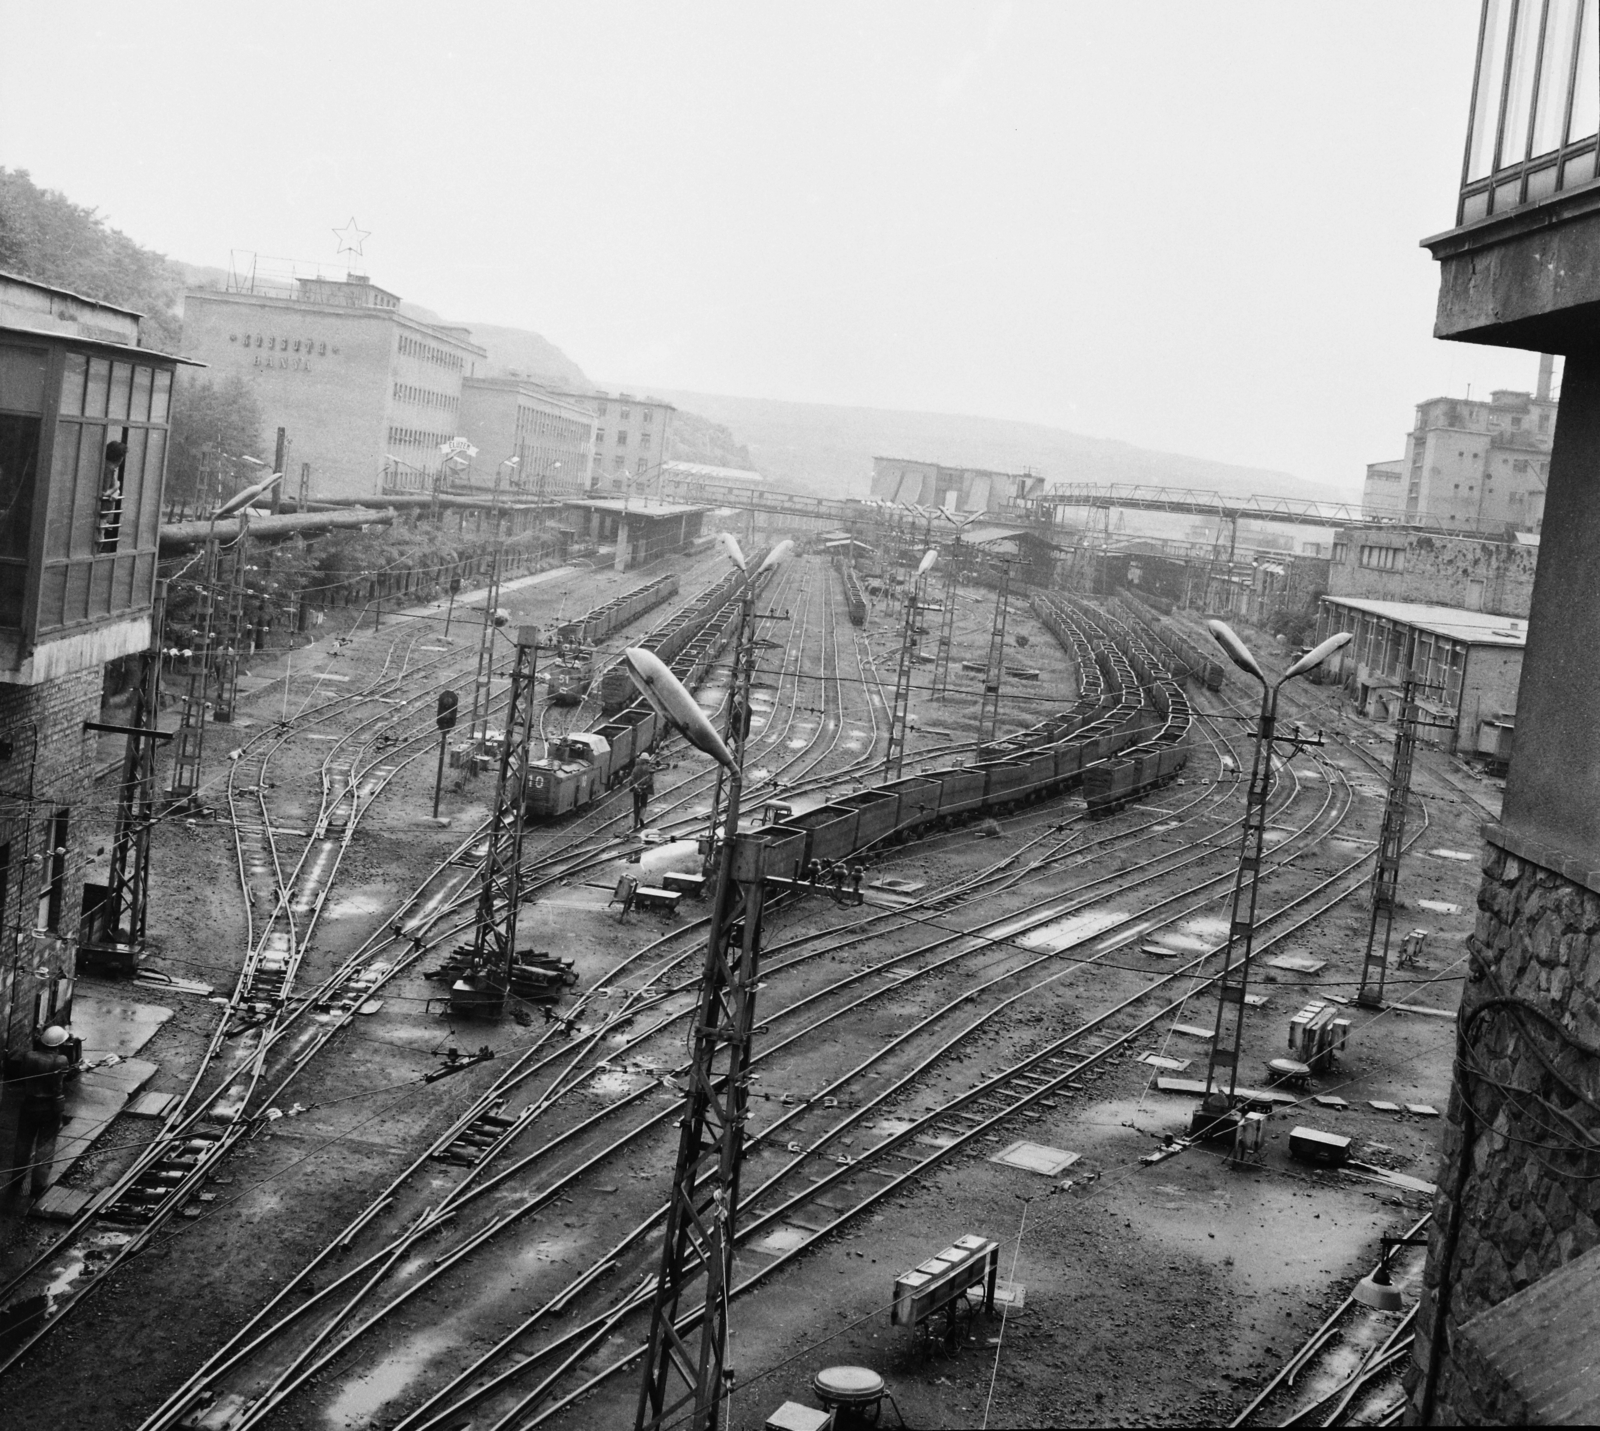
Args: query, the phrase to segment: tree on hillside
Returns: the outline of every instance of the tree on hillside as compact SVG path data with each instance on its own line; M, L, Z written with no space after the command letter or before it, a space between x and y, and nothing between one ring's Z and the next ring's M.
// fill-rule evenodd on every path
M253 391L241 376L233 375L218 381L187 378L179 382L173 401L167 468L166 494L169 511L208 512L217 502L219 469L224 497L267 474L240 461L243 456L260 457L263 416Z
M96 211L74 203L60 192L37 187L26 170L0 169L0 269L143 313L142 344L175 353L182 328L177 313L183 281L164 256L145 248L107 224Z

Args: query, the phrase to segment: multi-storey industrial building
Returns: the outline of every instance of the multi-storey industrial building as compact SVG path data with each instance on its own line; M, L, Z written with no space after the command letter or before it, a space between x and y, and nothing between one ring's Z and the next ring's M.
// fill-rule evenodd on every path
M1027 471L1018 474L888 457L875 457L870 491L873 498L912 505L937 506L964 512L992 511L1013 513L1028 501L1044 494L1045 478Z
M1446 398L1433 398L1419 405L1403 459L1369 465L1363 492L1364 514L1471 532L1538 531L1542 522L1552 440L1558 404L1549 395L1549 364L1545 364L1536 393L1497 389L1488 401Z
M183 355L208 365L212 377L242 376L257 397L268 429L283 427L291 444L285 488L296 491L303 468L311 495L322 501L370 497L387 488L431 489L446 458L440 450L460 435L463 382L483 370L487 355L465 328L425 323L400 311L401 299L356 273L341 279L290 277L281 281L251 273L226 290L190 290L184 300Z
M511 377L467 377L462 383L460 430L479 449L472 468L473 485L481 488L491 478L500 489L537 493L578 492L587 490L595 446L596 414L589 405L555 395L527 379Z
M152 611L171 395L178 359L139 347L139 316L130 311L0 273L0 1057L21 1054L41 1027L69 1018L86 871L83 830L95 762L94 734L85 727L99 717L105 664L152 645Z
M561 391L555 395L594 411L595 429L589 481L590 491L601 492L653 489L668 455L672 419L677 409L663 400L624 393Z

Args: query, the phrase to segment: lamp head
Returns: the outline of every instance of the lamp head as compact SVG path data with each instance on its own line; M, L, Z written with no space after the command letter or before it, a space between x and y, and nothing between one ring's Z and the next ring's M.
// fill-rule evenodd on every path
M1293 664L1285 673L1282 679L1286 681L1317 667L1329 656L1349 643L1353 638L1353 632L1339 632L1331 636L1313 648Z
M716 542L720 551L742 572L746 570L746 559L738 542L730 533L722 532L717 534Z
M1235 665L1265 685L1266 678L1252 654L1229 625L1221 620L1207 620L1206 625L1213 637Z
M757 570L757 575L772 570L787 560L792 555L794 548L794 543L792 539L784 539L773 547Z
M938 556L937 549L929 549L922 558L916 572L916 577L921 579L934 565Z
M641 648L626 648L623 654L630 675L642 696L662 718L680 732L692 745L710 755L737 777L739 770L731 754L702 709L669 668L654 654Z
M1399 1290L1393 1286L1385 1266L1380 1263L1379 1267L1371 1274L1358 1282L1352 1294L1354 1300L1375 1310L1390 1312L1403 1310L1404 1300Z
M262 497L278 482L282 480L284 473L277 472L242 490L220 506L214 514L218 517L229 515L251 505Z

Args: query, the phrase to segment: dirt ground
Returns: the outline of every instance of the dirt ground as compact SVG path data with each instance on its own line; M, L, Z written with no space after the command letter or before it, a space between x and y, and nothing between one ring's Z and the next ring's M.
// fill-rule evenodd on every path
M731 1425L757 1428L785 1398L813 1405L811 1375L826 1365L867 1365L883 1375L910 1427L1216 1424L1270 1374L1373 1261L1379 1232L1414 1222L1426 1197L1355 1172L1319 1172L1288 1158L1289 1130L1301 1123L1351 1136L1362 1162L1431 1180L1440 1121L1370 1109L1368 1100L1444 1107L1454 1023L1438 1014L1350 1010L1349 1052L1311 1091L1345 1098L1343 1111L1305 1104L1272 1115L1264 1160L1241 1168L1199 1145L1152 1164L1142 1160L1186 1126L1193 1099L1159 1092L1142 1052L1197 1057L1168 1026L1096 1066L1072 1095L1022 1116L776 1272L735 1306L729 1358L737 1372ZM410 977L393 985L379 1014L353 1023L294 1086L293 1106L232 1157L203 1215L173 1225L0 1384L5 1426L132 1427L425 1146L496 1069L494 1062L419 1089L449 1044L490 1042L503 1059L542 1035L540 1028L455 1029L426 1010L433 987ZM590 1194L545 1216L522 1261L480 1279L475 1301L421 1303L360 1362L332 1372L268 1422L275 1427L387 1426L404 1404L383 1358L420 1368L444 1346L483 1344L564 1260L574 1265L663 1194L671 1142L658 1139L603 1175ZM1424 968L1399 975L1390 995L1436 1011L1453 1009L1477 884L1478 829L1498 791L1435 753L1420 754L1415 781L1431 821L1403 868L1400 925L1430 928ZM361 945L485 807L482 783L447 783L448 831L424 819L434 777L432 756L411 761L351 844L317 937L319 968ZM245 935L231 842L216 826L167 823L158 834L153 932L158 968L228 987ZM1000 1278L1020 1291L999 1317L978 1319L946 1345L924 1346L887 1318L893 1278L970 1231L1000 1243ZM1135 990L1157 968L1128 946L1117 963L1065 977L1018 1004L927 1086L927 1105ZM893 993L766 1070L756 1131L783 1115L782 1092L815 1090L985 970L1006 970L1010 947ZM1247 1051L1252 1074L1283 1048L1289 1018L1308 997L1352 997L1368 922L1359 896L1295 933L1284 947L1327 963L1315 976L1262 968L1268 1005L1250 1016ZM551 893L528 913L530 938L578 959L583 989L598 986L660 931L604 913L608 870ZM771 1008L828 985L844 969L911 947L905 932L846 947L856 916L814 899L773 916L768 943L828 929L818 959L772 976ZM989 865L1071 808L1019 813L992 839L968 830L896 851L873 869L941 890ZM1277 878L1296 893L1357 857L1376 834L1383 776L1336 743L1325 750L1363 792L1351 822ZM217 1009L200 997L139 995L176 1011L144 1055L162 1066L152 1088L177 1092L193 1072ZM1388 758L1383 729L1355 716L1340 694L1304 686L1294 714ZM910 758L976 726L976 680L945 703L918 697ZM314 810L315 743L304 742L281 765L272 809L284 822ZM572 1407L555 1423L604 1430L632 1422L632 1373ZM90 1188L108 1183L149 1125L121 1117L70 1181ZM1016 600L1010 633L1025 636L1044 696L1065 690L1067 661ZM1198 750L1183 785L1115 818L1129 829L1212 787L1218 765ZM1079 1155L1051 1177L988 1161L997 1144L1022 1138ZM859 671L840 714L842 753L865 742L883 707ZM1122 868L1111 848L1071 876L1047 874L1005 898L1036 901ZM961 658L982 660L994 595L970 591L956 632ZM814 561L784 589L785 606L837 599L836 585ZM560 582L569 613L627 589L592 573ZM43 1244L50 1228L13 1220L0 1227L11 1268ZM347 675L375 670L393 641L388 629L347 647ZM504 601L518 620L548 620L558 587L549 584ZM1179 855L1232 818L1231 810L1152 846ZM763 756L771 764L807 734L803 704ZM869 640L892 683L894 638L880 617ZM268 722L283 685L261 687L248 715ZM1198 995L1178 1019L1208 1025L1208 1000ZM685 574L685 594L711 578L705 563ZM770 1157L754 1157L745 1185L757 1185ZM1457 905L1455 914L1420 909L1419 899ZM1216 888L1210 918L1225 912L1226 885ZM743 1251L741 1273L761 1267L761 1254ZM799 653L808 670L823 657L816 645Z

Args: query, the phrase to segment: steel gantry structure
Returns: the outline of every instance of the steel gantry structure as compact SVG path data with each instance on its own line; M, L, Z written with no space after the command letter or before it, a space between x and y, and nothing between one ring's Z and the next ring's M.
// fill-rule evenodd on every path
M505 724L481 877L472 948L466 968L452 986L450 1000L453 1013L495 1015L501 1013L513 982L521 879L524 785L531 751L534 717L538 628L522 625L515 636L516 650L505 714Z

